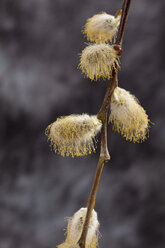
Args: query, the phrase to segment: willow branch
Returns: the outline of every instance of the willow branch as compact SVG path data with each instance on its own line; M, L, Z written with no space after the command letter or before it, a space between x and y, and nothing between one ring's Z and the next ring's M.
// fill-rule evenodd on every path
M97 115L98 119L99 119L103 122L104 122L106 115L107 111L108 113L109 106L111 99L111 97L115 88L118 84L117 77L117 73L113 70L112 74L112 78L109 81L106 92L104 98L102 105Z
M121 19L119 27L117 36L116 41L116 45L121 45L122 43L123 38L125 29L126 23L128 16L129 9L131 1L132 0L124 0L122 8L122 12Z
M109 106L114 89L117 87L118 83L117 77L117 73L114 69L112 73L112 77L109 81L105 95L102 105L97 115L98 119L100 119L102 122L101 137L100 154L96 172L93 185L92 188L88 201L87 206L87 212L82 232L81 236L78 242L80 248L85 248L86 238L88 230L89 223L92 212L95 206L96 196L101 176L103 168L105 162L110 160L110 157L107 144L107 118ZM128 15L129 8L131 0L124 0L122 8L122 12L121 19L117 36L116 43L117 46L121 46L125 28L125 27Z

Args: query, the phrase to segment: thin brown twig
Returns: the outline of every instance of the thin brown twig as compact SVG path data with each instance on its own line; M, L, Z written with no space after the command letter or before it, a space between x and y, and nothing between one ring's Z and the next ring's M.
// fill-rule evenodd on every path
M107 118L109 106L113 92L115 88L118 84L117 75L117 71L113 70L112 74L112 78L109 81L105 96L101 107L99 112L98 112L97 116L102 122L101 137L100 154L98 163L95 176L94 181L87 205L87 212L82 232L81 236L78 242L80 248L85 248L86 238L87 235L90 218L95 205L96 197L97 192L102 172L103 168L105 162L110 160L110 157L107 145ZM121 19L118 32L116 41L116 45L121 45L125 29L125 27L128 15L129 8L131 0L124 0L122 8L122 12Z
M80 239L78 243L81 248L85 248L85 244L88 228L91 215L95 205L96 196L101 176L104 164L106 161L110 160L110 157L107 144L107 117L108 109L111 97L112 94L117 84L117 79L116 74L114 71L115 75L110 79L107 89L103 102L102 106L97 116L102 122L101 137L100 154L98 163L97 167L94 181L87 205L87 212L86 216L82 233Z
M85 247L86 238L88 230L89 223L93 208L94 208L96 196L97 191L99 184L100 179L102 172L103 167L104 165L104 161L103 157L100 157L98 163L96 172L94 182L89 199L88 201L87 208L88 212L87 210L86 218L84 224L83 231L80 239L79 242L78 241L80 247Z
M123 38L125 29L126 23L128 16L129 9L131 1L132 0L124 0L122 8L122 12L121 19L117 35L116 41L116 45L121 45L122 43Z

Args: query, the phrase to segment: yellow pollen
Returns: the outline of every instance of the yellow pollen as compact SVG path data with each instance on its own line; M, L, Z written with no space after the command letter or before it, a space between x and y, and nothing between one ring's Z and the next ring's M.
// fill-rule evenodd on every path
M84 34L87 36L87 39L93 42L100 43L102 42L103 43L110 41L112 41L113 38L117 32L120 21L121 13L116 17L115 17L104 12L103 13L94 15L94 16L88 19L82 32Z
M111 77L113 67L116 70L119 66L119 58L117 54L117 52L114 48L114 47L107 44L93 44L95 45L90 45L85 48L82 52L82 55L81 55L79 67L82 71L88 77L92 80L97 80L100 78L107 79L105 78L110 79Z
M61 117L59 118L53 123L48 126L45 133L48 136L48 140L50 140L52 148L56 153L61 155L64 156L83 156L95 152L95 147L96 139L95 137L100 130L102 125L100 120L98 120L96 116L90 116L86 114L81 114L83 115L72 115L65 117Z
M114 91L114 93L112 97L111 107L111 111L110 115L109 122L111 122L114 130L120 133L124 136L127 140L135 142L140 142L144 141L147 137L147 135L149 127L149 120L148 116L145 111L139 103L137 99L127 91L121 88L117 87Z
M57 246L59 248L79 248L78 242L81 236L85 219L87 208L82 208L76 212L72 217L68 218L68 222L66 234L66 238L65 242ZM89 224L85 247L88 248L96 248L98 244L98 240L99 234L98 230L99 226L99 223L97 219L97 214L93 209Z

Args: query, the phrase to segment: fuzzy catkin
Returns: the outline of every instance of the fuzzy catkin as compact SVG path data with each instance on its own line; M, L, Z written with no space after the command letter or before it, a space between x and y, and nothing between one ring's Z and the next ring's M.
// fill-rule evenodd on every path
M82 233L83 227L85 220L87 209L88 208L81 208L70 218L68 220L68 224L67 229L66 238L65 242L60 245L56 246L59 248L78 248L78 242L80 238ZM93 209L89 224L89 226L86 239L86 248L96 248L98 243L98 233L99 223L97 217L97 213Z
M103 13L94 15L94 16L88 19L83 30L82 29L82 33L86 35L87 39L93 42L100 43L100 42L104 43L105 42L112 41L113 38L117 32L120 21L120 16L115 17L104 12Z
M127 140L135 142L141 142L145 140L148 132L149 125L149 121L148 116L146 112L138 102L138 100L132 95L127 91L121 88L117 87L114 91L112 98L111 105L111 111L110 115L109 122L111 122L114 130L122 134L126 139Z
M119 58L117 54L117 52L114 48L114 47L107 44L93 44L95 45L90 45L85 48L82 52L80 59L80 62L79 67L82 71L88 77L92 80L97 80L100 78L107 79L111 79L112 69L116 70L119 65Z
M59 248L79 248L81 247L77 244L71 244L67 242L65 242L57 246Z
M48 136L48 140L50 140L53 150L58 154L59 154L63 156L83 156L91 153L95 151L95 147L96 139L95 137L97 134L101 129L102 125L101 121L97 119L97 116L90 116L86 114L81 114L83 115L72 115L58 118L55 122L49 125L46 130L46 135Z

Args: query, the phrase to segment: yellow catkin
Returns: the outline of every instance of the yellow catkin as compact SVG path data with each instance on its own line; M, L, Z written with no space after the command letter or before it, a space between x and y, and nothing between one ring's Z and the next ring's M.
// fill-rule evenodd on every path
M119 68L119 58L117 54L118 53L114 48L114 47L107 44L93 44L95 45L90 45L85 48L82 52L80 59L80 62L79 67L82 71L88 77L92 80L97 80L100 78L107 79L105 78L110 79L111 77L113 67L116 70L118 66Z
M59 248L79 248L78 242L81 236L85 219L87 208L81 208L70 218L68 218L68 223L67 227L66 238L65 242L57 246ZM98 238L99 234L98 230L99 226L99 223L97 219L97 214L93 209L89 224L86 240L86 244L85 247L88 248L96 248L98 244Z
M61 155L64 156L83 156L91 153L95 151L95 145L96 141L95 137L100 130L102 125L101 121L97 119L97 116L90 116L86 114L81 114L83 115L72 115L58 118L56 121L48 126L45 133L48 137L48 140L50 140L52 148L56 153Z
M79 248L81 247L77 244L71 244L66 241L65 242L57 246L59 248Z
M112 41L113 38L117 32L120 21L120 15L119 15L116 17L115 17L104 12L103 13L94 15L94 16L88 19L83 30L82 29L82 33L86 35L87 39L93 42L99 43L101 42L105 42Z
M110 115L109 122L111 122L114 130L122 134L126 139L127 140L135 142L141 142L145 140L148 133L149 124L149 120L148 116L145 111L139 103L135 96L132 95L127 91L121 88L117 87L114 91L112 98L111 107L111 111Z

